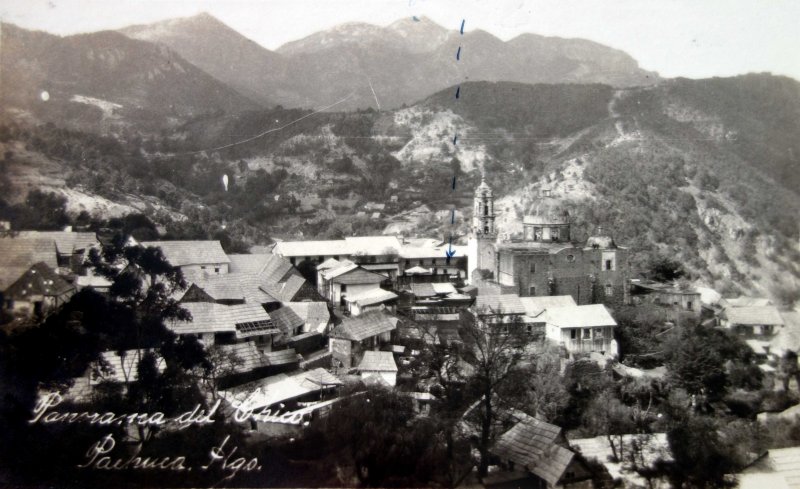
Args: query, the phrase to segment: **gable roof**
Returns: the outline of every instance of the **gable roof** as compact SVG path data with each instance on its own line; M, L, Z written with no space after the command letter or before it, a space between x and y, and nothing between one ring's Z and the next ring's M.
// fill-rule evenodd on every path
M268 352L263 352L259 350L255 343L251 341L218 346L224 352L235 355L239 362L232 363L234 373L244 373L257 369L271 366L284 365L299 361L297 352L291 348L283 350Z
M549 296L527 297L520 297L520 301L525 309L526 316L536 317L538 316L547 309L561 307L577 306L577 304L571 295L564 295L560 296Z
M392 372L397 372L398 368L395 362L394 357L392 352L382 351L365 351L361 361L356 370L363 371Z
M48 239L54 241L58 253L63 254L72 254L81 250L86 250L94 246L99 246L99 240L94 232L51 231L20 231L16 234L19 238L34 239Z
M344 317L341 323L328 335L332 338L337 338L355 341L359 341L385 333L396 329L397 325L397 318L389 316L380 311L366 313L356 317Z
M344 299L348 302L355 303L362 307L379 304L396 299L398 296L393 292L378 288L376 288L353 295L349 295Z
M592 327L611 326L618 325L603 304L599 304L588 305L561 307L546 309L544 318L547 323L562 328Z
M343 272L334 275L330 277L331 282L339 284L344 284L348 285L353 284L377 284L382 282L388 278L386 276L372 272L355 265L353 268L343 267L329 271L329 274L337 272L342 269L349 268Z
M283 304L290 308L309 325L311 331L323 332L330 321L330 314L326 302L287 302Z
M242 409L244 411L260 409L293 399L309 393L320 391L324 389L343 384L339 379L321 368L297 373L292 375L280 374L238 387L235 391L220 391L221 396L227 400L233 407Z
M305 323L304 319L297 315L292 308L284 306L271 312L270 315L274 323L284 334L288 334L295 329L302 327Z
M342 240L324 240L320 241L288 241L278 242L273 250L275 254L287 257L322 256L337 256L350 254L349 247L346 241Z
M521 301L519 296L515 294L504 294L500 295L478 295L476 299L475 307L478 312L486 311L487 314L525 314L526 310Z
M49 266L42 262L33 265L26 271L15 281L5 289L4 294L7 299L20 300L25 300L33 296L37 296L58 297L76 288L55 272Z
M501 459L511 461L548 482L551 486L555 486L574 457L573 452L555 443L560 434L561 429L557 426L545 422L530 416L528 416L502 435L501 435L490 451Z
M339 267L342 263L334 258L330 258L317 265L317 271L322 271L331 269Z
M725 309L722 314L731 324L748 325L783 325L784 321L780 313L775 306L747 306L743 307L730 307Z
M143 247L159 247L170 264L177 267L191 265L214 264L230 263L230 260L224 252L220 243L218 240L205 240L201 241L144 241L140 243Z
M58 267L57 249L55 243L52 239L42 238L0 238L0 268L9 267L29 269L34 263L43 262L54 270Z
M721 305L724 307L730 307L734 308L739 307L764 306L769 306L773 303L767 298L761 298L753 297L741 296L737 298L725 298L721 299Z
M272 322L270 317L260 304L246 304L227 305L205 302L180 304L192 315L192 321L180 321L174 320L167 322L170 329L177 334L218 333L235 333L237 338L245 338L250 336L266 334L275 334L279 332Z

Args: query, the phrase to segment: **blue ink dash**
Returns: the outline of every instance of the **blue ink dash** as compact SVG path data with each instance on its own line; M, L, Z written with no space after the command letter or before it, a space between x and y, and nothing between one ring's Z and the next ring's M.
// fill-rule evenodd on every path
M454 135L453 140L453 145L456 145L457 144L457 140L458 136L456 135Z
M462 21L460 29L460 33L462 36L464 32L465 20L466 19L462 19Z
M455 209L452 209L451 212L451 224L454 224L455 218Z
M458 60L460 60L461 46L459 46L457 51L456 58Z
M460 98L460 87L461 86L457 87L457 90L455 96L456 99Z
M452 180L452 189L455 190L456 186L456 176L454 176Z

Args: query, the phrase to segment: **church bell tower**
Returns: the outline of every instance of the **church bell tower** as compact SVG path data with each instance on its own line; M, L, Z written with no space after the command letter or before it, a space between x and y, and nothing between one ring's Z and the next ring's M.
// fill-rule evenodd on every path
M485 270L495 273L496 267L496 255L494 245L497 239L497 231L495 225L494 200L491 188L487 184L484 175L480 184L476 189L474 199L472 225L468 246L468 281L474 284L473 275L477 270Z

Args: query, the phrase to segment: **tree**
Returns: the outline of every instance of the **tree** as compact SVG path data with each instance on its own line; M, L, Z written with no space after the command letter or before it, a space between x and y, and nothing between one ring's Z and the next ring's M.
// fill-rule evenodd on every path
M492 322L480 312L475 314L462 312L459 330L464 341L463 359L474 368L474 372L468 380L468 386L479 400L477 410L479 423L478 448L480 455L478 474L481 478L487 476L489 463L489 449L496 435L494 427L498 417L498 397L512 398L523 394L519 382L521 376L525 349L530 339L519 319L514 316L504 322Z
M660 282L670 282L684 276L685 272L681 263L660 255L651 258L647 265L648 269L648 275L650 279Z
M634 433L635 427L632 409L625 405L607 389L602 394L591 401L588 408L584 414L585 424L597 435L604 435L608 441L615 461L619 463L624 457L623 435ZM616 443L614 438L616 435Z

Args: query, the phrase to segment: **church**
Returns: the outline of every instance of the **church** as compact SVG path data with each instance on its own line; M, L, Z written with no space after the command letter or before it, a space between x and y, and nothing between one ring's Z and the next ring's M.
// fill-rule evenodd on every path
M500 294L516 294L520 297L570 295L580 305L601 303L612 307L628 302L629 258L629 250L616 244L611 236L600 228L582 244L572 240L568 212L558 213L544 202L537 207L537 213L523 218L523 233L521 237L500 239L495 224L494 200L491 189L484 179L475 191L472 226L468 244L469 282L474 285L482 284L499 290Z

